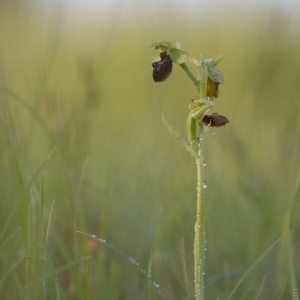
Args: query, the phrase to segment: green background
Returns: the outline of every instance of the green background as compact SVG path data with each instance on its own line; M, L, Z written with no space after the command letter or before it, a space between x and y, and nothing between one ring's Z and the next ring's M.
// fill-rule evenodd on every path
M243 299L292 299L300 277L299 201L300 193L300 140L300 34L299 7L293 2L247 2L233 1L202 3L179 1L138 1L120 0L91 9L87 5L78 10L72 3L44 5L38 1L1 1L0 9L0 299L160 299L158 292L135 266L108 247L77 232L82 231L105 239L136 260L160 285L167 299L193 299L193 244L196 198L196 167L193 158L176 143L162 123L161 114L184 136L190 99L198 99L197 90L178 65L174 65L171 77L163 83L153 83L151 63L159 53L146 45L162 40L178 40L194 58L226 56L218 66L225 73L225 84L220 86L220 95L213 110L227 117L231 123L206 136L206 227L207 237L205 294L207 299L226 299L240 278L275 241L282 237L247 276L232 298L239 299L249 290L255 290L256 296L250 293Z

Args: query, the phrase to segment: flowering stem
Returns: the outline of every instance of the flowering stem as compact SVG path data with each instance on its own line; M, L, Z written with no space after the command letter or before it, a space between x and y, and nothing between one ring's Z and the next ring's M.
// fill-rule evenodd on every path
M205 253L205 239L204 208L205 204L204 193L204 189L206 188L206 184L204 180L204 135L205 135L204 128L204 123L201 122L199 128L199 150L198 155L196 159L197 171L197 215L195 227L195 240L194 244L195 258L195 284L196 300L204 300L204 277L205 271L204 267ZM206 97L207 87L207 82L208 74L207 67L202 57L200 64L200 99L204 99Z
M204 180L204 134L205 136L204 122L199 122L199 137L196 136L196 120L189 115L187 122L187 134L189 142L194 150L196 147L195 158L197 169L197 203L194 244L194 269L195 291L195 296L196 300L204 300L204 278L205 242L204 212L204 191L206 187L206 184ZM200 93L200 99L204 99L206 97L207 85L207 67L204 60L201 58L200 67L200 83L195 84Z
M204 128L204 124L200 124L199 143L199 148L198 153L195 157L197 169L197 204L195 229L194 248L194 256L195 296L196 300L204 300L204 278L205 270L204 272L205 249L205 238L204 215L204 189L206 188L206 184L204 180Z
M183 63L181 64L180 65L180 66L187 74L193 82L199 92L199 82L190 69L187 63Z
M205 59L201 56L200 61L188 56L188 53L184 51L182 46L176 42L175 48L172 42L165 40L159 42L153 43L149 46L161 50L160 56L161 61L152 63L153 71L153 78L155 82L160 82L165 80L170 74L172 70L172 65L170 61L179 65L193 82L200 95L200 99L193 101L190 105L190 112L186 121L187 141L163 118L163 121L170 133L181 146L191 154L195 158L197 169L197 201L194 246L194 268L195 296L196 300L204 300L204 275L205 245L204 208L205 204L204 200L206 184L204 178L204 138L206 126L217 127L223 126L230 121L225 117L216 113L208 115L206 114L214 105L213 97L218 97L218 85L224 82L224 76L222 72L216 68L217 63L224 57L220 55L216 60L209 59ZM189 62L193 63L197 69L197 78L193 73L189 67ZM211 80L208 82L208 75Z
M200 99L204 99L206 96L207 90L207 86L208 72L207 67L203 58L201 56L200 67L200 85L199 83L200 88L199 93L200 91Z
M195 158L197 169L197 200L195 229L194 246L194 268L195 300L204 300L204 265L206 244L204 221L205 192L206 184L204 178L204 138L206 126L222 126L229 122L225 117L217 114L205 115L214 105L212 98L207 98L207 94L218 97L217 90L207 93L208 81L208 75L213 76L216 87L220 83L224 81L224 76L222 72L215 67L222 57L217 58L215 61L210 59L204 59L201 55L200 62L187 56L187 52L183 51L182 47L178 42L177 47L173 47L172 43L168 41L163 41L149 45L161 50L161 60L152 64L153 68L153 77L155 81L156 77L165 79L171 72L167 58L171 58L172 62L179 64L194 84L200 95L200 99L193 101L190 105L190 112L186 122L187 142L181 136L163 117L163 121L170 133L182 147L186 149ZM197 76L194 75L189 66L190 61L197 67Z

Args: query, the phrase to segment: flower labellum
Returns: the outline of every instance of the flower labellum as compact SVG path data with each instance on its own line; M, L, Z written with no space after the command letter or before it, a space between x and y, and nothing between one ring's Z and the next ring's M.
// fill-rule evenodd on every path
M226 125L226 123L229 123L229 120L224 116L217 113L213 113L209 115L205 115L202 120L207 127L220 127Z
M162 82L166 80L170 75L172 71L173 64L171 59L167 52L161 52L160 55L161 60L157 62L153 62L152 64L153 70L153 78L155 82Z

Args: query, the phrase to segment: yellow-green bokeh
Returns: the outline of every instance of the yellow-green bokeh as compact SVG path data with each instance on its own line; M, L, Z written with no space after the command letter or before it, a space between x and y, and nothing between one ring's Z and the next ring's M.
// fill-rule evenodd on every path
M76 230L94 234L107 240L136 259L146 270L151 260L153 278L159 282L168 299L193 299L193 234L195 218L196 172L194 161L171 137L161 121L161 114L184 135L189 102L199 96L193 84L176 64L169 79L162 83L153 83L151 63L158 53L146 47L151 43L164 39L178 40L193 57L216 57L222 53L226 58L217 66L225 73L225 84L219 86L220 93L214 111L226 116L231 122L206 137L206 223L207 227L206 284L207 299L225 299L234 286L242 272L247 269L280 237L288 232L289 224L293 225L289 241L284 237L250 275L236 293L236 299L249 289L262 290L260 299L288 299L292 294L290 255L299 281L298 244L299 224L297 220L299 193L300 66L299 7L290 2L284 6L271 1L265 4L230 1L225 4L187 4L183 1L120 1L89 14L87 8L75 11L70 5L54 5L43 11L38 1L30 5L20 1L1 4L0 19L0 144L0 198L0 276L3 299L42 299L43 292L51 299L105 299L139 299L148 294L146 278L128 262L113 251L78 234ZM46 235L52 203L53 207L47 242ZM18 266L13 265L24 256Z

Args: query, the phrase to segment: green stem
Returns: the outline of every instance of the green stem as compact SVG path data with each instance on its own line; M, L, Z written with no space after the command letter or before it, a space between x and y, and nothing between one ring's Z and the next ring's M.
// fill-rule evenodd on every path
M204 178L204 141L205 127L204 123L199 118L198 123L195 118L195 110L201 110L201 104L197 102L200 106L193 107L193 112L190 113L187 119L186 126L188 142L192 149L192 152L196 160L197 172L197 205L195 229L194 248L194 261L195 295L196 300L204 300L204 277L205 243L204 210L205 201L204 197L206 185ZM196 78L188 66L187 62L180 64L181 67L191 79L200 94L200 99L203 100L206 98L208 73L207 66L205 60L201 57L200 66L200 81ZM197 137L197 125L198 125L199 134ZM203 105L202 109L206 109Z
M190 78L196 87L199 92L200 92L199 86L199 82L190 69L187 63L184 63L180 64L180 66L186 73Z
M196 300L204 300L204 278L205 270L204 272L205 249L205 241L204 212L204 208L205 204L204 200L206 184L204 180L204 128L204 124L200 124L200 128L199 141L200 139L198 154L195 158L196 162L197 170L197 197L196 220L195 228L194 249L194 260L195 282L195 294Z
M205 198L204 200L206 184L204 180L204 133L205 135L203 122L199 122L199 135L198 152L195 157L197 169L197 203L196 220L195 227L194 250L194 265L195 287L195 296L196 300L204 300L204 278L205 270L204 266L205 254L205 233L204 214ZM204 60L201 58L200 67L200 85L199 83L200 91L200 99L204 99L206 97L207 85L207 78L208 76L207 67Z
M207 67L203 58L201 58L200 67L200 85L199 83L200 88L199 93L200 91L200 99L204 99L206 96L207 90L207 86L208 72Z

